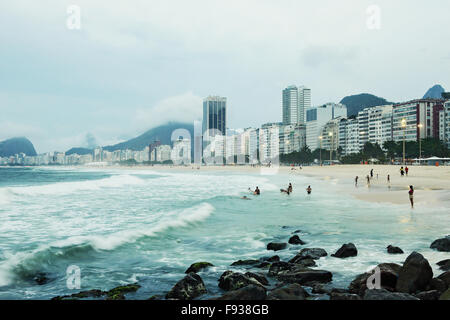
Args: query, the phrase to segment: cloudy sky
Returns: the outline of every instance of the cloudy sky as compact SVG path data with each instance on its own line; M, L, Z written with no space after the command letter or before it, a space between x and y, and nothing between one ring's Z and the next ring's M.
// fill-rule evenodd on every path
M38 152L65 150L73 146L86 146L95 142L104 145L130 138L152 127L171 120L192 121L201 117L203 96L222 95L228 98L228 126L232 128L258 126L266 122L281 120L281 90L290 84L305 85L311 88L313 105L338 101L347 95L366 92L381 96L391 101L402 101L422 97L427 89L438 82L447 90L450 86L450 36L449 20L450 4L448 0L418 1L402 1L329 0L315 1L289 0L179 0L141 0L117 1L95 0L16 0L0 2L0 140L15 136L25 136L31 139ZM67 11L71 4L81 9L81 29L72 29L74 14Z

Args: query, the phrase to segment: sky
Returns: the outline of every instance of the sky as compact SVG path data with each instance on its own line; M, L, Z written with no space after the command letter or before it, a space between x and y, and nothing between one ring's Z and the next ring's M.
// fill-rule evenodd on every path
M313 105L339 101L348 94L369 93L397 102L419 98L436 83L450 89L450 35L449 20L450 4L449 0L419 1L404 1L329 0L315 1L289 0L176 0L134 0L122 1L90 0L17 0L0 2L0 140L23 135L31 140L38 152L65 151L72 147L113 144L136 136L153 127L172 121L189 122L202 119L202 98L211 95L227 96L228 107L227 126L231 128L258 127L263 123L281 121L281 90L292 84L311 87ZM73 5L81 11L69 10Z

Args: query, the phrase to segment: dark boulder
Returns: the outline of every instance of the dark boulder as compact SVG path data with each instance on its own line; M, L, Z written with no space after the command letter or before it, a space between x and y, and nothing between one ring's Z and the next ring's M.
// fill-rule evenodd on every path
M429 247L438 251L446 252L450 252L450 236L446 236L445 238L438 239L433 242Z
M346 293L335 292L331 292L330 296L330 300L362 300L360 296L356 294Z
M259 269L269 268L271 265L271 263L266 261L264 261L256 265L253 266L256 268L261 268Z
M280 262L276 262L272 263L269 269L268 274L270 276L275 276L280 272L294 269L295 265L291 263L287 262L279 261Z
M262 261L272 262L276 262L280 261L280 257L277 255L269 257L263 257L259 259Z
M336 253L332 254L331 256L339 258L344 258L357 256L357 252L358 254L356 247L353 243L350 243L342 245L342 247L337 250Z
M230 291L239 289L251 284L262 286L264 286L258 281L252 277L251 278L246 275L239 272L235 272L227 270L220 277L218 286L222 289L226 291Z
M304 257L310 258L316 260L320 259L322 257L327 256L327 252L324 249L320 248L305 248L301 250L298 255Z
M251 279L253 279L259 282L260 284L265 285L269 285L269 283L267 279L262 273L246 272L245 275L246 276Z
M421 300L434 301L439 299L441 295L442 294L438 291L436 290L432 290L430 291L426 291L420 292L414 295L417 298Z
M216 299L219 300L265 300L266 298L266 289L258 285L255 285L251 284L246 286L239 289L230 291L226 293L222 296Z
M267 250L271 250L276 251L283 250L287 248L287 243L276 243L272 242L268 244L267 245Z
M166 299L191 300L203 294L207 293L204 283L200 276L195 273L189 273L181 280L177 283L175 285L166 296Z
M319 294L331 294L331 293L333 289L332 284L328 283L310 282L308 283L307 283L304 285L312 288L312 293Z
M324 283L331 282L332 278L332 273L328 271L322 270L315 270L304 268L299 268L301 269L296 269L283 271L279 272L276 277L279 281L289 283L297 283L303 285L309 282L320 282Z
M404 253L402 249L401 248L390 245L387 248L387 252L390 254L402 254Z
M298 235L295 235L291 237L288 242L289 244L298 245L302 245L307 244L302 240L300 239Z
M427 287L427 291L436 290L442 293L446 291L448 287L444 281L438 278L433 278Z
M309 295L304 288L300 285L296 283L292 283L294 284L288 284L273 290L267 295L267 299L270 300L306 300L306 299Z
M412 252L407 258L400 270L399 275L396 286L396 291L400 292L409 293L414 293L425 290L433 277L433 272L431 267L428 261L420 254L416 252Z
M395 291L399 272L402 266L392 263L384 263L377 266L379 268L380 276L380 287L386 289L390 291ZM365 291L367 290L367 282L372 275L374 275L374 269L370 272L364 273L359 275L350 283L349 287L349 291L358 295L363 296Z
M449 288L450 286L450 271L446 271L448 272L445 272L438 276L437 278L441 280L445 283L446 287Z
M383 289L375 289L371 290L366 290L365 294L364 295L364 300L419 300L419 299L409 294L405 293L391 292L387 290Z
M81 291L81 292L70 295L62 296L58 296L51 299L52 300L74 300L90 298L99 298L107 294L105 293L108 293L97 289L92 289L94 290Z
M239 260L232 263L231 266L238 266L251 265L255 265L261 262L259 261L261 260L254 260L248 259L250 260Z
M187 274L192 272L196 273L202 270L203 269L213 266L214 265L208 262L196 262L198 263L194 263L184 272Z
M438 268L444 271L450 271L450 259L445 259L447 260L443 260L437 263L437 265L441 268Z

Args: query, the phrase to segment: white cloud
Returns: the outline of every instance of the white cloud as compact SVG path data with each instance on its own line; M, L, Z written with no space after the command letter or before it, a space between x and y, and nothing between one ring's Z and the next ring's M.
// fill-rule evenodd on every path
M136 111L134 120L138 130L146 130L166 123L170 121L187 122L192 122L195 120L200 120L202 117L202 98L193 94L191 91L183 94L167 98L157 102L154 106L147 108L138 108Z

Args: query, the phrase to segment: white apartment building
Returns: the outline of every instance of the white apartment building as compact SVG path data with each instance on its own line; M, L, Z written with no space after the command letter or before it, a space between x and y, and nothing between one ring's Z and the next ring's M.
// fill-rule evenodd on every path
M348 119L344 118L341 118L339 124L339 145L342 149L342 155L348 155L353 153L357 153L360 151L359 144L359 133L358 120L355 118Z
M283 90L282 95L282 120L283 124L287 125L294 124L303 124L305 121L305 110L311 107L311 89L307 88L303 86L298 87L294 85L291 85Z
M385 105L383 106L379 106L368 108L368 141L373 144L378 143L382 148L384 143L384 142L392 140L392 121L393 113L392 115L393 105Z
M279 158L280 152L279 147L280 145L279 140L280 124L264 124L259 130L259 159L261 164L279 163Z

